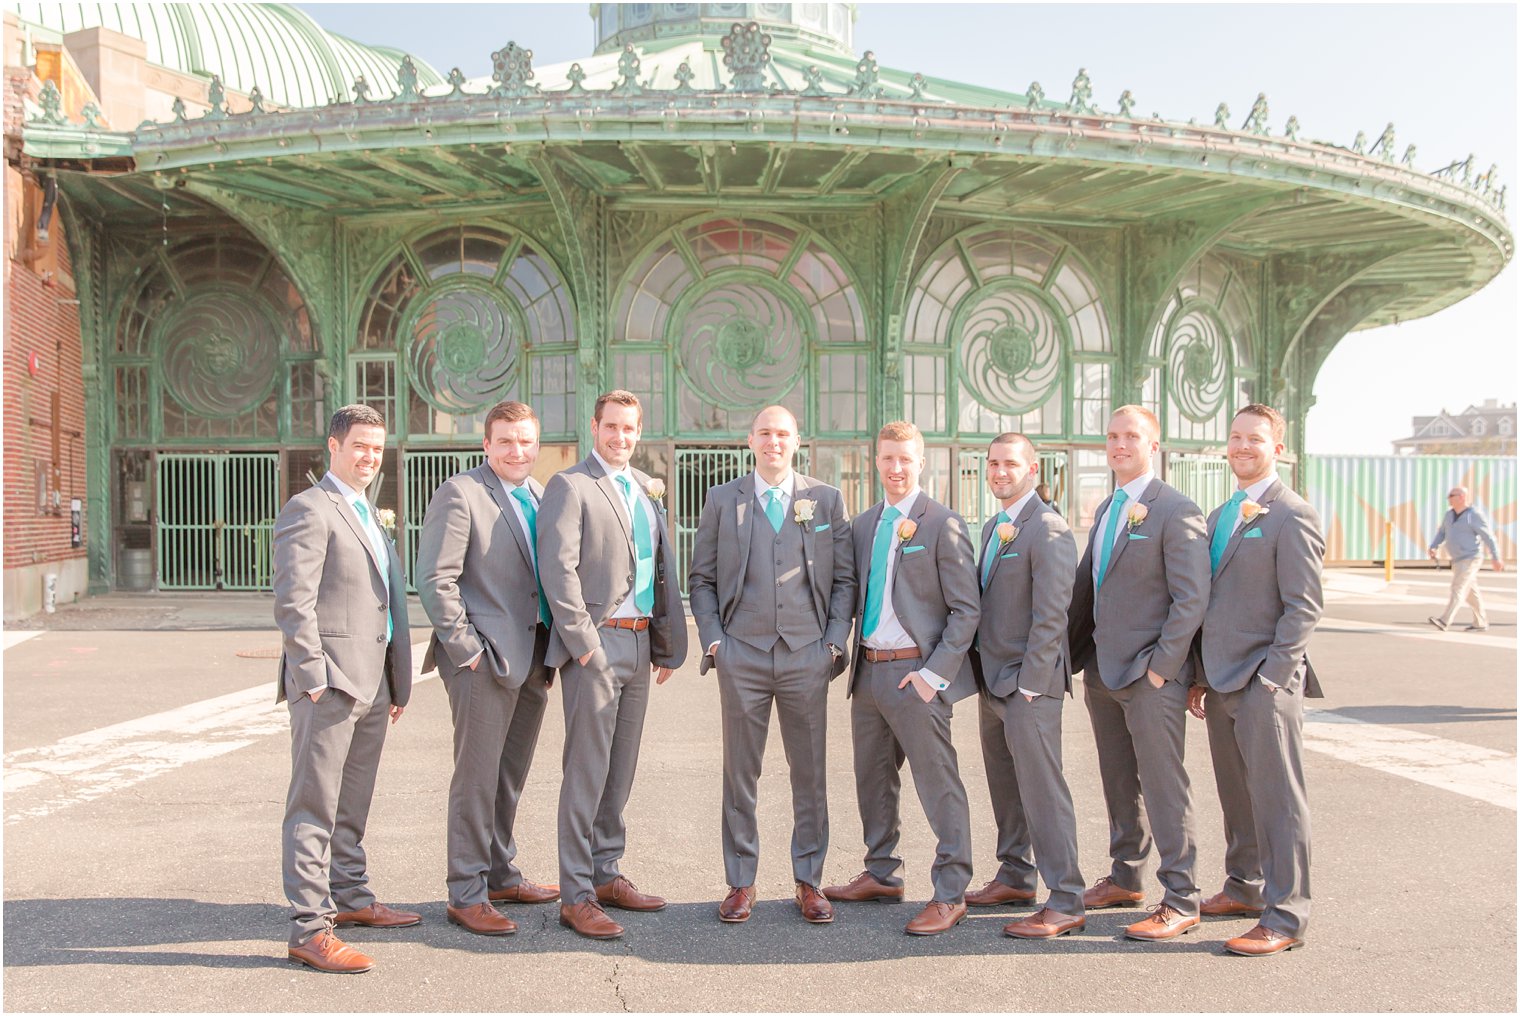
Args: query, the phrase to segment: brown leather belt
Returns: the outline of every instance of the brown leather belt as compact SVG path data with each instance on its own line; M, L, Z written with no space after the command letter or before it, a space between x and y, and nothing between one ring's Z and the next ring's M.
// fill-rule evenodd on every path
M629 630L637 632L646 631L651 620L647 617L638 617L636 618L616 618L605 621L601 627Z
M876 663L921 658L921 651L915 647L895 650L876 650L869 648L864 649L865 658L870 662Z

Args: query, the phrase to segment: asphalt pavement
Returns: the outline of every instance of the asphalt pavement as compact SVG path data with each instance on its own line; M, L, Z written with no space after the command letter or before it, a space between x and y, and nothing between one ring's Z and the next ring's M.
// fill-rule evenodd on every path
M1176 942L1143 944L1120 937L1143 910L1093 911L1084 932L1044 944L1008 939L1001 926L1034 907L984 909L939 938L906 937L902 926L928 897L934 842L905 772L902 825L908 904L838 904L833 925L807 926L791 902L789 784L774 720L760 790L760 902L747 925L720 925L715 908L725 891L720 850L721 747L717 687L690 663L652 693L622 869L641 889L670 898L665 912L621 915L624 939L592 943L557 925L557 905L503 907L522 929L507 938L479 938L445 922L444 831L451 752L449 709L439 680L423 680L386 746L366 839L372 884L382 902L422 912L422 926L394 931L346 929L341 936L376 959L373 972L349 977L319 974L288 962L278 843L291 750L285 712L273 702L277 644L267 596L99 597L6 631L4 656L4 1007L11 1011L1505 1011L1516 1010L1516 600L1513 573L1483 575L1492 623L1487 633L1438 633L1424 620L1444 603L1448 572L1404 571L1391 588L1373 571L1329 572L1326 617L1310 648L1328 696L1311 704L1306 761L1313 814L1313 915L1305 949L1265 959L1228 956L1221 945L1253 922L1214 919ZM530 879L556 881L555 824L564 715L555 692L518 819L519 861ZM1076 803L1082 871L1088 882L1107 872L1107 826L1081 687L1064 709L1065 765ZM844 882L863 868L846 699L837 683L829 699L831 843L825 878ZM1187 750L1199 841L1198 880L1205 896L1222 886L1223 834L1203 723L1190 720ZM977 887L995 872L993 827L972 700L957 707L953 731L971 804ZM426 640L421 611L413 609L413 642ZM1147 904L1161 898L1151 873Z

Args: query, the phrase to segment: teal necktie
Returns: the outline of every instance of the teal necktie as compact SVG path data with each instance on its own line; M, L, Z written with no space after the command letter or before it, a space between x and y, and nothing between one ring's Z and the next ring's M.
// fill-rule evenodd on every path
M901 517L901 512L893 506L885 506L874 538L863 618L862 637L866 638L873 634L879 624L886 583L885 578L890 547L895 535L894 521Z
M634 495L632 483L627 476L621 475L616 478L628 506L636 551L635 570L635 609L647 617L652 613L654 602L652 542L646 517Z
M984 588L989 578L993 561L997 558L1002 546L1001 542L996 531L996 526L1004 521L1012 522L1005 511L999 513L994 520L994 528L992 537L989 541L984 552L984 559L982 571L982 584Z
M1105 529L1100 548L1099 566L1095 589L1100 588L1105 577L1113 547L1116 530L1123 506L1129 498L1127 494L1121 487L1115 493L1109 506Z
M768 492L769 499L765 509L766 516L775 531L779 533L783 523L783 510L781 500L781 493L779 488L772 487Z
M540 608L539 613L540 619L546 627L551 626L551 617L541 583L537 578L537 570L536 566L537 554L536 508L526 487L519 487L511 493L520 506L527 528L528 541L533 548L533 560L535 564L535 575L538 586Z
M1236 521L1239 515L1240 506L1246 496L1245 491L1237 490L1224 504L1216 521L1216 527L1210 546L1211 562L1211 570L1217 572L1225 549L1234 531Z
M373 535L378 531L371 521L366 501L361 497L354 502L355 509L365 529L371 545L376 551L383 569L388 569L388 555L385 548L384 537L377 545ZM387 630L386 634L387 642L391 641L393 636L393 620L387 608ZM388 592L389 584L389 574L385 574L385 582Z

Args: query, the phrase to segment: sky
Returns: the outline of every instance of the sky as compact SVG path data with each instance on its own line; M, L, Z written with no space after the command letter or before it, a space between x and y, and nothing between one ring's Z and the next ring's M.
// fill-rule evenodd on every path
M873 51L883 66L1021 93L1036 79L1053 98L1066 95L1079 68L1086 68L1098 107L1113 110L1123 89L1132 91L1140 113L1208 124L1222 100L1241 121L1259 92L1266 92L1274 134L1292 113L1302 124L1300 136L1348 145L1359 129L1374 139L1393 121L1400 153L1411 142L1418 147L1416 167L1427 172L1474 154L1478 172L1497 162L1500 184L1520 180L1520 152L1517 148L1516 6L1512 4L899 4L859 3L854 38L856 52ZM1349 335L1334 350L1313 385L1317 403L1305 426L1310 454L1389 454L1392 441L1409 434L1411 416L1462 410L1487 398L1513 404L1517 398L1520 289L1513 262L1481 292L1429 318ZM536 67L568 62L590 54L595 34L588 4L397 4L300 4L324 27L359 41L404 48L444 73L456 65L470 78L490 75L490 53L513 41L533 50ZM1513 230L1520 188L1512 185L1507 217Z

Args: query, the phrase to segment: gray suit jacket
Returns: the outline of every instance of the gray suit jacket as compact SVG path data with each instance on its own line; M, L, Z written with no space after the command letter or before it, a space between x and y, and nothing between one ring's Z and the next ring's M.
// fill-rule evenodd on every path
M910 517L918 526L910 540L899 540L894 532L890 553L897 556L891 599L895 614L922 654L922 665L951 683L939 695L952 703L976 693L976 683L968 655L980 618L979 585L969 533L962 517L920 491ZM875 532L886 503L878 502L852 522L857 595L855 612L862 622ZM852 694L864 660L864 643L858 637L852 664L849 690Z
M1137 501L1147 507L1146 519L1134 526L1120 519L1121 532L1110 556L1108 570L1094 606L1093 554L1103 535L1111 496L1099 506L1086 551L1077 569L1068 627L1075 671L1085 670L1095 659L1106 686L1124 688L1152 670L1167 679L1190 685L1193 678L1191 646L1208 604L1210 576L1209 548L1202 511L1190 498L1155 478ZM1123 507L1127 516L1134 502Z
M1055 697L1071 691L1071 658L1066 624L1077 564L1076 539L1059 513L1034 496L1013 521L1019 532L1006 546L998 542L996 515L984 525L981 542L983 556L993 554L992 568L981 594L981 616L972 661L979 683L996 697L1005 698L1022 689Z
M1306 645L1324 609L1321 575L1325 544L1317 514L1310 505L1278 479L1262 495L1263 511L1239 526L1222 553L1199 638L1203 677L1210 688L1223 692L1240 690L1258 673L1278 686L1293 687L1302 668L1305 675L1304 693L1308 697L1323 696L1315 672L1306 655ZM1220 511L1217 507L1208 519L1208 534L1211 542Z
M393 705L404 706L409 702L412 672L404 573L393 542L386 539L387 560L379 561L354 509L326 476L320 484L290 498L276 520L273 539L274 617L283 637L276 702L330 686L366 704L375 700L382 677L388 681ZM387 611L395 619L392 645L386 646ZM382 567L389 573L389 595L381 571Z
M533 655L539 615L538 586L526 535L504 486L487 462L446 480L432 496L421 530L416 567L419 598L435 629L422 666L424 672L434 669L440 649L457 668L483 652L480 664L507 688L520 687L532 671L544 680L552 676ZM529 477L527 488L542 503L543 489Z
M553 476L546 487L538 515L540 576L554 621L546 662L556 668L601 646L598 629L626 598L634 595L635 553L633 534L621 503L623 495L593 455ZM653 502L657 524L654 529L655 600L650 623L651 659L653 666L675 668L684 662L687 650L685 615L675 569L665 510L658 500ZM637 469L631 471L640 488L646 488L651 478Z
M689 576L690 605L703 649L722 639L739 601L751 547L751 526L764 517L757 500L753 472L708 491L695 539ZM855 600L855 583L849 521L839 489L796 473L792 505L803 499L816 502L813 520L802 525L805 569L823 641L844 649L848 642ZM831 676L838 676L846 666L843 655L835 663Z

